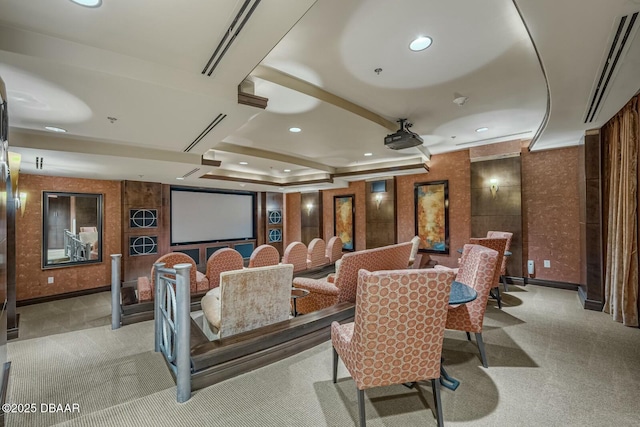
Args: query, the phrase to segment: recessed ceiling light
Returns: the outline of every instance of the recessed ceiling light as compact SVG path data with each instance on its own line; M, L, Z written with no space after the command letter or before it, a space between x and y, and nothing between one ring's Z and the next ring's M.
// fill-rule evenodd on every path
M175 179L179 180L183 180L186 178L182 177L178 177Z
M363 153L365 154L363 155L368 157L373 155L373 153L369 152L367 153Z
M476 132L478 132L479 133L488 131L490 129L487 127L481 127L477 129L476 128Z
M427 48L432 44L432 40L430 37L424 36L420 36L411 42L409 46L410 50L415 51L421 51Z
M293 133L297 133L301 132L301 128L296 127L293 127L289 128L289 131Z
M65 133L68 131L62 128L51 126L46 126L45 129L54 132L61 133Z
M287 173L292 171L289 169L284 169L283 171L286 173Z
M238 163L241 165L248 165L248 162L242 161Z
M72 2L82 6L93 8L96 8L101 6L102 2L102 0L71 0Z

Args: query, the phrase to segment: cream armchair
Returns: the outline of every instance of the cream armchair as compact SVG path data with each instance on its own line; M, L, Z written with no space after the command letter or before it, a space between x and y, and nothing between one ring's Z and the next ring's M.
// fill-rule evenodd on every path
M220 275L220 287L211 290L201 299L201 304L204 315L203 326L205 334L211 338L213 333L222 338L258 328L289 319L290 311L291 286L293 275L293 264L283 264L273 266L257 267L243 270L223 272Z

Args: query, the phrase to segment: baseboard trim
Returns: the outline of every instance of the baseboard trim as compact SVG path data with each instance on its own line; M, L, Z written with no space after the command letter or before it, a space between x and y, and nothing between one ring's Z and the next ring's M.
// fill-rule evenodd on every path
M16 313L16 326L12 328L7 328L7 340L17 339L19 336L19 329L20 313Z
M8 384L10 372L11 362L9 361L4 363L2 370L3 374L2 382L0 392L0 405L4 405L6 403L6 399L8 388ZM4 427L5 423L5 411L0 411L0 427Z
M581 303L584 309L587 310L598 311L602 311L604 304L603 302L594 300L588 299L586 294L583 288L579 287L578 291L578 295Z
M98 293L112 290L110 285L100 287L80 290L67 293L59 294L52 295L17 301L15 306L19 307L36 304L55 301L70 298Z
M555 281L532 278L528 278L507 276L507 283L513 284L524 285L534 285L548 287L565 290L578 291L579 285L574 283Z

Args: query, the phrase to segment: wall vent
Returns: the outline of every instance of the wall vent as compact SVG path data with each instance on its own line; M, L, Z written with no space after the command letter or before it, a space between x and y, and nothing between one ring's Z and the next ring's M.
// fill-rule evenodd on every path
M194 141L182 151L186 152L190 152L206 135L224 119L228 115L220 113L194 140Z
M605 98L608 92L609 84L614 78L618 71L622 56L628 44L632 39L632 34L636 29L637 20L639 12L635 12L630 16L628 15L621 17L604 63L600 68L601 70L593 89L588 104L588 109L583 123L591 123L596 119Z
M242 6L237 14L234 18L203 70L201 73L210 76L216 68L251 16L259 4L261 0L245 0Z

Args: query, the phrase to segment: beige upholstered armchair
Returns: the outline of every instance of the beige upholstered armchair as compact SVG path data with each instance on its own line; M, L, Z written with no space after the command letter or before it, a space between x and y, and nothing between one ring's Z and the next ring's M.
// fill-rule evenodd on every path
M349 253L345 254L337 267L335 275L325 279L295 278L293 282L294 287L306 289L310 291L309 295L297 301L297 312L302 313L309 313L344 301L355 302L358 272L362 268L370 271L407 269L411 245L410 241L400 244Z
M409 266L413 266L415 260L418 253L419 248L421 240L419 236L414 236L411 240L410 242L412 243L412 247L409 259Z
M211 339L212 333L217 334L221 338L258 328L289 319L290 313L291 283L293 275L293 265L287 264L272 266L258 267L236 271L223 272L220 276L220 287L210 291L202 298L201 304L204 315L203 323L204 331Z
M195 263L191 257L183 253L177 252L173 252L164 255L157 259L155 263L165 263L165 268L172 268L177 264L188 263L192 265L190 272L190 294L205 293L209 288L209 282L206 276L197 270ZM152 301L154 297L155 288L154 284L155 278L155 267L152 267L150 277L139 277L137 281L138 302Z

